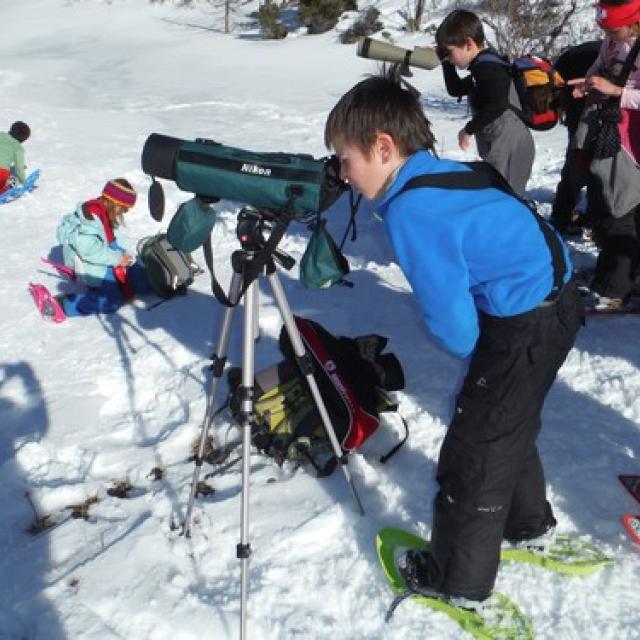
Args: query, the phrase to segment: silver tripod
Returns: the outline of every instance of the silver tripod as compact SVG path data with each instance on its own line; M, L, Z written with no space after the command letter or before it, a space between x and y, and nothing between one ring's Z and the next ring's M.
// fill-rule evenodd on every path
M252 426L254 422L253 406L254 398L254 344L258 336L258 277L253 277L247 286L245 276L247 268L260 252L265 250L264 242L256 241L256 237L249 239L238 233L243 249L235 252L232 257L233 274L228 299L236 303L243 299L245 308L242 359L242 375L239 389L240 399L240 425L242 436L241 540L237 546L237 556L241 561L241 640L246 638L248 574L248 562L251 552L249 541L249 487ZM364 510L354 485L348 466L348 458L343 452L336 435L313 373L312 364L304 346L276 270L275 261L282 263L287 256L273 247L267 250L269 254L262 276L266 274L299 366L307 382L325 430L360 514L364 516ZM224 369L236 304L226 307L219 338L217 354L213 356L213 379L207 402L183 529L186 538L191 536L191 517L210 427L213 421L216 392Z

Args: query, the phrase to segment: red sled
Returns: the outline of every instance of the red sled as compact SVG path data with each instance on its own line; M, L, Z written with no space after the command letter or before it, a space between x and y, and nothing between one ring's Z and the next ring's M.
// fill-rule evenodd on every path
M640 516L638 515L627 514L621 519L624 526L631 537L636 543L640 545Z
M628 474L626 475L619 475L618 477L620 481L627 491L640 503L640 475L634 474Z

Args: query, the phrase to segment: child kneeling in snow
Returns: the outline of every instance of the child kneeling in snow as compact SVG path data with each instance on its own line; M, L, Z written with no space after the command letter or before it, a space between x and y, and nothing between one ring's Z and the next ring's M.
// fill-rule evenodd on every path
M126 179L118 178L106 183L99 197L80 204L74 212L64 216L57 229L57 238L63 247L64 265L74 271L76 277L87 289L79 293L52 297L44 285L31 285L31 291L42 314L56 321L62 321L64 317L102 313L112 313L138 293L150 292L143 266L122 248L118 241L116 233L118 227L122 224L124 216L136 203L136 191Z

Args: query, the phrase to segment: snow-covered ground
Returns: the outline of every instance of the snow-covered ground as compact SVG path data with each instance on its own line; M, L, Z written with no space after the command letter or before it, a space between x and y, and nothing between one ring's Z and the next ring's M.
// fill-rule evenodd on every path
M29 169L42 168L40 186L33 194L0 209L0 251L2 255L0 361L0 638L14 640L235 639L239 626L240 467L209 480L216 493L197 501L193 538L186 540L174 527L183 517L193 466L187 460L205 410L209 357L217 340L223 310L210 295L207 276L201 276L187 294L149 311L142 300L111 316L71 320L58 326L42 321L27 291L28 281L43 282L56 292L66 284L39 261L53 253L57 221L80 201L97 195L105 180L124 174L141 191L124 233L129 245L160 228L146 212L147 179L140 170L140 151L152 131L186 138L207 137L252 150L303 152L322 156L324 117L342 93L376 65L355 56L355 46L338 45L335 32L312 37L294 33L281 42L261 42L248 17L250 5L235 6L233 34L223 35L220 10L202 2L193 12L139 1L112 2L45 0L2 1L0 47L0 128L23 118L34 130L26 146ZM249 637L257 639L449 639L466 637L447 617L404 603L388 625L383 618L392 595L378 567L373 540L382 525L396 525L428 535L435 491L434 469L463 365L433 346L379 224L365 215L358 222L358 241L346 245L355 287L313 292L302 289L295 270L280 274L292 310L342 335L384 334L404 365L408 386L398 397L411 429L410 443L384 467L376 459L396 437L396 423L390 422L351 458L350 467L367 514L359 517L341 473L319 481L303 470L280 469L256 454L251 466ZM540 445L560 532L589 535L617 560L614 567L587 578L567 578L528 566L508 564L501 567L496 588L510 595L532 619L537 639L640 639L639 550L624 534L619 516L640 509L618 484L617 473L640 472L640 317L594 318L582 332L547 400ZM445 96L440 72L416 71L414 78L445 157L472 159L456 148L456 134L467 117L466 107ZM536 136L537 157L529 192L547 213L563 160L566 132L560 128ZM280 318L269 288L261 284L260 341L255 351L258 370L277 361ZM218 276L228 283L239 204L221 201L214 236ZM75 519L35 536L27 532L34 518L25 491L42 514L97 496L89 521ZM281 247L299 259L309 236L303 225L293 225ZM106 490L123 480L135 487L127 500L109 496ZM230 348L230 359L240 361L240 315ZM188 196L167 183L169 209ZM335 212L328 224L341 237L347 217ZM593 247L581 244L578 264L593 263ZM404 45L425 44L426 36L397 38ZM215 424L220 441L227 437L228 418ZM165 472L159 481L149 475L156 466Z

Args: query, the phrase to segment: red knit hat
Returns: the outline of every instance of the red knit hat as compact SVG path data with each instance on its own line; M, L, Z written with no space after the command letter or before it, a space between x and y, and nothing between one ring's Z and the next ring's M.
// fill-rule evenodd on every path
M130 208L134 206L137 197L136 192L127 181L122 178L116 178L106 183L101 196L117 204Z
M605 2L599 2L596 6L596 20L599 26L604 29L609 30L617 29L635 24L640 22L640 0L632 0L624 4L609 4Z

